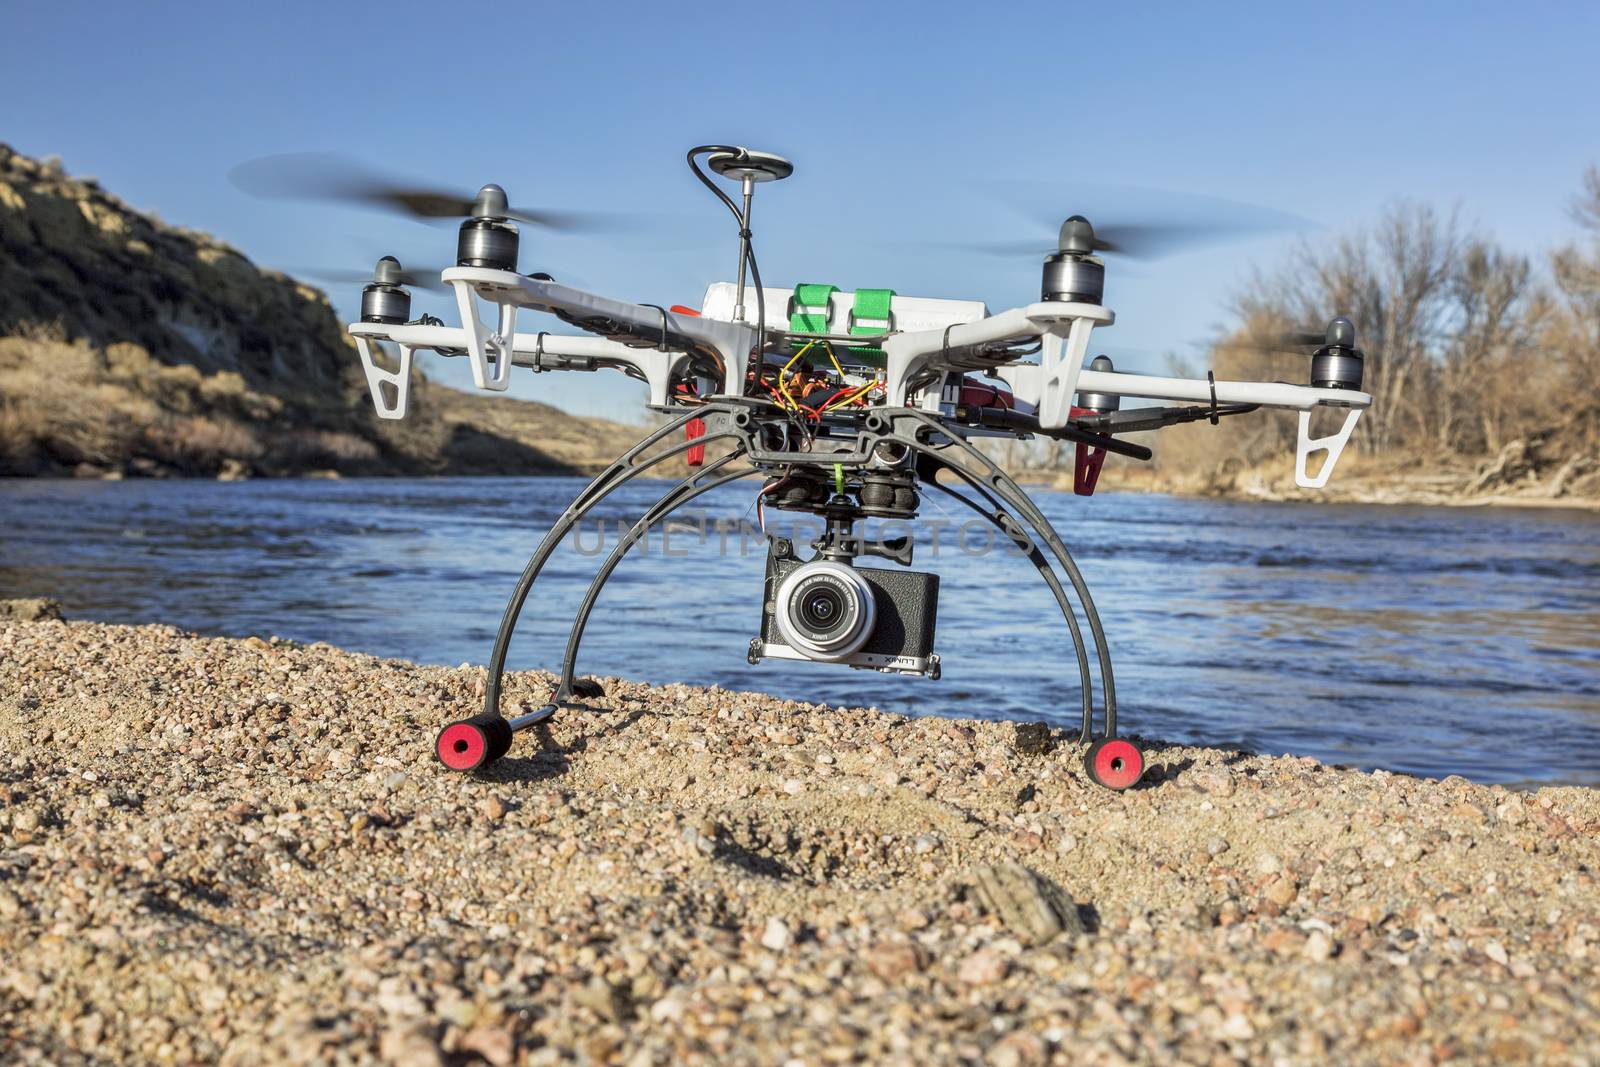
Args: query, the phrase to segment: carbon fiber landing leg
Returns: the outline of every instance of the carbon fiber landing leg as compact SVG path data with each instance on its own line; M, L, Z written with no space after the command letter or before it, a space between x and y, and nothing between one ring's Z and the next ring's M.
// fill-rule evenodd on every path
M435 754L444 765L459 772L480 769L506 753L513 735L549 719L558 709L559 702L572 699L576 683L566 670L557 699L524 715L507 720L500 711L504 668L512 636L530 592L549 559L574 528L615 490L691 447L740 435L734 416L748 422L747 406L736 403L713 403L697 408L648 434L591 481L563 513L542 540L518 580L499 627L488 667L483 713L448 725L436 737ZM692 440L683 438L650 455L650 449L680 433L694 418L706 421L706 433Z
M598 684L575 676L576 662L585 629L603 587L634 545L678 509L722 484L792 465L864 468L895 454L914 464L918 482L950 495L994 524L1033 564L1057 601L1073 644L1080 684L1082 712L1081 741L1092 742L1085 759L1086 772L1099 784L1118 791L1136 784L1144 770L1142 753L1131 741L1118 737L1114 676L1103 630L1086 583L1060 536L1020 486L990 459L929 414L912 409L878 409L868 414L859 433L835 452L790 451L787 432L776 436L761 415L762 401L720 400L698 407L649 434L587 485L544 537L519 579L499 628L489 666L483 713L447 726L436 739L436 754L452 770L475 770L506 754L514 734L546 720L576 699L597 695ZM509 721L500 712L504 667L511 637L522 609L545 564L577 524L620 487L687 449L724 439L735 441L732 451L674 485L643 513L609 554L588 587L569 634L558 683L547 704ZM1086 622L1103 691L1104 732L1095 740L1093 670L1078 610ZM649 454L698 418L706 431L693 439L685 437ZM965 493L939 481L946 470L965 486Z

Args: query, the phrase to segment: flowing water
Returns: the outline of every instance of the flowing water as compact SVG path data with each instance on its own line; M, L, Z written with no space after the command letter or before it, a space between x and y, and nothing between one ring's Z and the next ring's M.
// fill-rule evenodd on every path
M1502 782L1600 782L1600 519L1580 512L1226 502L1109 493L1091 499L1040 491L1036 499L1074 551L1102 614L1112 653L1124 733L1316 756L1326 761ZM159 622L226 635L271 634L437 664L485 663L507 597L529 553L583 483L574 478L243 482L0 481L0 596L55 596L72 617L131 623ZM581 673L757 690L810 701L867 705L909 713L1078 722L1078 666L1055 602L1026 559L995 545L958 504L929 497L918 532L917 567L941 574L937 649L944 661L941 681L885 675L822 664L745 661L759 618L764 549L759 537L728 531L753 516L754 481L712 492L623 563L601 597L578 660ZM552 560L522 615L511 666L556 668L576 605L616 532L663 489L661 483L632 483L606 501L599 518ZM768 517L787 533L791 516Z

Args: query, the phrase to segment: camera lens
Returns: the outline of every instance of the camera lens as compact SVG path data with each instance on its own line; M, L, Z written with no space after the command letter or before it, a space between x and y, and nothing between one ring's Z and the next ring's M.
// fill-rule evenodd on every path
M809 628L817 630L827 630L844 618L845 604L842 596L834 588L818 588L807 591L801 606L802 618Z
M871 636L876 614L876 603L872 588L860 574L845 564L829 561L815 561L796 568L780 583L776 597L776 620L780 634L789 645L814 660L835 661L844 659L860 649Z

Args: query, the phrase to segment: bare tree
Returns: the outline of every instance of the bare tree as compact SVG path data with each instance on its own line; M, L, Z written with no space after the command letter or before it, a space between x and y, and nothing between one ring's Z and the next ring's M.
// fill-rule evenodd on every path
M1367 359L1365 388L1374 395L1373 411L1362 422L1361 438L1374 450L1389 449L1403 439L1427 438L1435 417L1430 399L1435 356L1445 339L1452 314L1452 280L1460 269L1468 241L1453 213L1444 217L1427 205L1401 204L1389 209L1374 229L1344 237L1328 249L1304 243L1283 269L1273 276L1257 276L1234 303L1242 323L1250 329L1241 340L1268 336L1287 327L1318 330L1335 314L1346 314L1355 322Z
M1498 452L1506 441L1508 427L1526 423L1531 406L1544 399L1543 358L1536 348L1537 330L1544 305L1533 284L1531 266L1527 258L1504 251L1479 238L1466 244L1449 288L1454 302L1448 336L1440 353L1434 409L1436 445L1446 453L1473 454Z
M1600 396L1600 168L1591 166L1585 174L1583 191L1572 207L1573 218L1587 231L1588 249L1572 243L1552 255L1551 270L1560 299L1557 313L1551 316L1546 334L1547 345L1561 356L1568 394L1575 400L1586 401L1592 411L1594 397Z
M1355 438L1361 451L1400 455L1423 464L1479 464L1476 481L1501 483L1546 477L1551 494L1600 474L1600 168L1590 167L1570 212L1584 234L1541 264L1464 229L1456 217L1415 203L1393 206L1374 227L1321 245L1303 244L1278 271L1256 274L1233 301L1237 324L1212 344L1212 367L1225 376L1304 381L1304 350L1287 349L1276 337L1286 331L1319 331L1335 313L1352 317L1367 357L1364 387L1375 399ZM1293 420L1270 417L1236 425L1229 435L1177 430L1164 451L1163 464L1227 487L1236 473L1292 448Z

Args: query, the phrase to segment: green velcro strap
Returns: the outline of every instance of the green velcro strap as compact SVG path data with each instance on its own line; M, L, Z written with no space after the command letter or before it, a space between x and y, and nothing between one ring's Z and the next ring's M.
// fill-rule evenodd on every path
M887 333L891 325L891 303L896 291L889 289L857 289L855 293L851 324L848 333L854 336L871 336ZM863 324L860 320L869 320L869 324Z
M812 283L796 285L792 300L793 311L790 316L789 331L795 333L827 333L831 311L830 303L832 295L839 290L837 286Z

